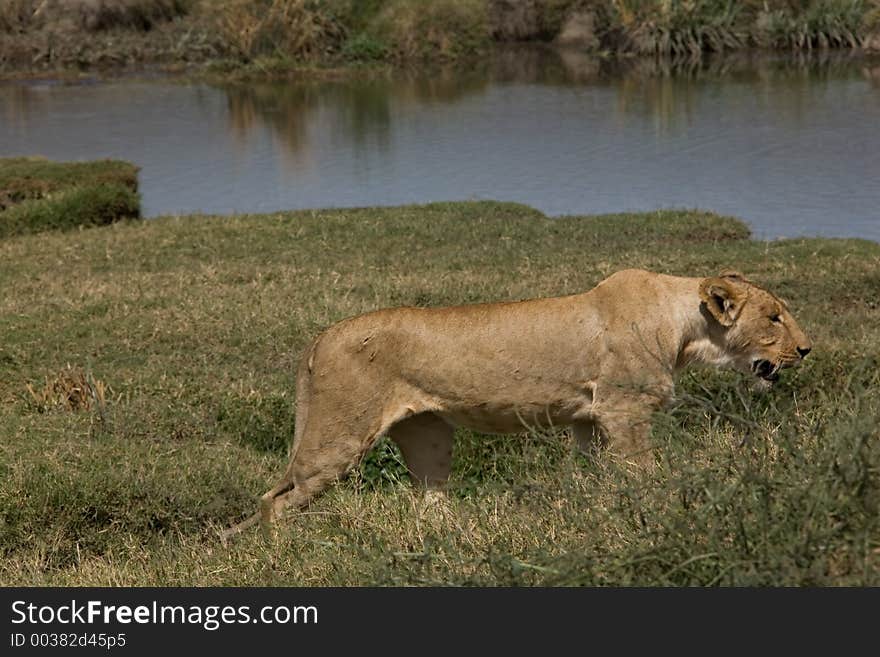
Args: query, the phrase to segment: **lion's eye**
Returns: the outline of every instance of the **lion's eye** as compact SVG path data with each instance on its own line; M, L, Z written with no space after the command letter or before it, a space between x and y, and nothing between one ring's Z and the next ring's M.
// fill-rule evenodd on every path
M782 323L782 320L780 314L776 314L770 317L770 321L774 323Z

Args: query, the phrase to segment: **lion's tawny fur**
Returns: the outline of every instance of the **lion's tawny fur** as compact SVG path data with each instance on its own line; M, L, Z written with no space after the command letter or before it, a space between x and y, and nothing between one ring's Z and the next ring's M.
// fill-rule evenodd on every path
M260 515L265 526L271 525L286 508L300 508L358 463L379 437L386 434L399 444L414 481L429 488L442 487L450 473L454 426L492 433L520 432L529 427L570 426L583 450L604 442L616 456L646 466L654 461L648 438L651 414L671 399L676 371L695 362L755 372L770 380L780 368L796 364L812 347L781 300L735 273L709 278L677 277L629 269L610 276L588 292L562 297L439 308L390 308L347 319L327 328L304 353L298 372L296 426L288 468L278 484L262 497ZM256 523L256 514L233 530Z

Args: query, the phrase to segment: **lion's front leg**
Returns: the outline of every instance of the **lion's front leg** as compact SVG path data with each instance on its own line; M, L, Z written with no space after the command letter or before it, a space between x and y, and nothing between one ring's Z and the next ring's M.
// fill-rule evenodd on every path
M617 395L604 400L595 406L594 415L604 439L613 453L626 461L651 470L655 464L650 439L653 412L661 406L661 401L652 396L633 394L631 395Z
M572 431L579 450L582 454L589 456L593 455L603 446L604 440L601 428L596 420L591 418L577 419L572 425Z

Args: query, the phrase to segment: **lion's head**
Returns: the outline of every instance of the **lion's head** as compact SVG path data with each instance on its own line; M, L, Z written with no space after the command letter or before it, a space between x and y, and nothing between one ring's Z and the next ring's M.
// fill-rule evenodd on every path
M734 272L726 272L717 277L705 278L700 285L700 296L708 312L720 326L725 344L725 350L737 369L750 372L769 383L777 380L781 369L799 364L812 348L811 341L800 328L788 309L786 302L748 280L741 274Z

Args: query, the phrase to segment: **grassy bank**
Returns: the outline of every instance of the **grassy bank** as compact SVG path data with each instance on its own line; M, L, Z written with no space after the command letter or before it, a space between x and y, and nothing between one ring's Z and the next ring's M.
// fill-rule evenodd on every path
M0 583L81 585L628 584L879 585L880 581L880 316L880 245L856 240L752 241L738 221L695 212L548 219L523 206L487 202L213 218L198 216L120 223L78 232L20 236L0 242L0 369ZM634 266L697 276L736 266L787 298L816 347L801 369L788 373L770 393L757 393L741 375L701 371L684 376L678 406L658 419L653 435L660 466L645 478L576 455L565 431L504 438L458 432L450 500L427 509L408 485L397 453L383 442L356 473L283 528L276 544L266 544L256 531L223 549L215 531L253 510L256 499L282 472L294 419L292 370L302 348L321 328L340 318L389 304L435 305L584 291L614 270Z
M139 197L137 193L137 167L125 162L107 160L75 163L53 162L40 158L0 158L0 237L110 223L125 218L139 217Z
M265 68L348 67L357 64L448 61L485 54L493 44L515 42L556 43L587 52L698 57L703 53L756 48L779 50L806 50L836 48L864 48L880 50L880 2L876 0L758 0L743 2L714 0L371 0L9 0L0 7L0 70L117 67L157 64L177 68L210 61L224 70L256 64Z

